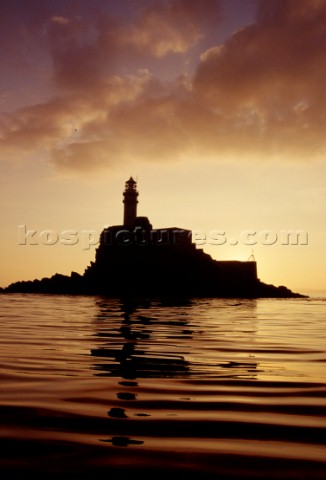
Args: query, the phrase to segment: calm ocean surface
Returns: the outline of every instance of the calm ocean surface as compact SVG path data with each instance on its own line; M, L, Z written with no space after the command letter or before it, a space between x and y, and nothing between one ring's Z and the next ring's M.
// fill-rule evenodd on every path
M1 423L0 475L4 479L31 474L47 479L63 475L113 479L142 478L167 479L167 475L177 474L180 479L326 479L326 298L241 300L237 299L202 299L177 305L153 301L129 304L99 297L0 294L0 401Z

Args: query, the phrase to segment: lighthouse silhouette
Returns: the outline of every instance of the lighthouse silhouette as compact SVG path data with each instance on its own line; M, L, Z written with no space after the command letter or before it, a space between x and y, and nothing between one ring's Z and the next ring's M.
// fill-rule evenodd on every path
M123 193L124 213L124 218L123 222L124 226L128 227L132 227L135 223L137 216L137 206L138 202L137 198L139 194L137 190L137 184L132 176L125 182L125 189Z
M71 271L71 277L59 274L40 280L17 282L8 286L6 292L102 295L123 298L153 298L157 299L178 298L197 298L201 297L240 298L279 297L283 298L302 297L283 286L277 287L261 282L257 276L257 266L253 256L251 261L216 260L193 243L191 230L177 227L153 228L148 218L144 216L137 216L138 193L136 180L131 176L125 183L123 194L124 214L122 224L105 227L100 236L100 241L95 253L95 261L91 261L82 275Z

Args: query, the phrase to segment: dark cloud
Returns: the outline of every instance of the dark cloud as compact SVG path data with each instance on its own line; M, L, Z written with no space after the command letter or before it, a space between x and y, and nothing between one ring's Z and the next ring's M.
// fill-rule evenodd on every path
M72 91L94 88L101 81L102 65L101 51L98 48L94 39L95 33L92 32L92 24L78 17L73 19L63 16L52 16L48 28L48 33L54 70L54 81L59 87L68 88Z
M198 0L171 0L167 1L153 2L144 8L133 18L117 18L104 11L100 11L95 15L82 17L78 15L52 15L48 29L51 52L54 65L54 80L62 87L74 89L91 87L96 83L106 81L107 76L115 72L118 67L126 73L129 64L135 65L135 61L143 65L153 58L161 59L171 54L178 55L188 52L204 36L207 26L212 24L219 16L218 4L216 0L202 0L199 4Z
M33 68L37 68L37 64L47 48L47 44L43 29L44 18L48 17L48 12L42 0L35 0L32 8L24 8L27 2L15 0L8 2L4 1L0 2L0 43L1 47L0 54L2 77L7 79L9 75L33 75ZM31 54L32 50L35 61L34 63Z
M210 50L203 55L194 82L194 89L198 97L205 99L205 103L216 109L220 115L232 120L233 127L238 123L239 130L246 131L253 142L261 142L265 149L272 149L281 156L284 150L290 151L294 154L313 157L326 150L323 135L323 120L325 108L325 96L324 89L326 69L326 61L324 53L326 46L326 2L305 0L298 2L291 0L282 0L282 2L268 1L263 2L260 14L260 23L246 28L233 35L225 45Z
M118 162L131 160L160 161L184 160L190 157L204 159L208 157L223 161L228 158L258 157L262 160L290 158L299 159L321 159L326 152L326 143L324 137L326 59L324 53L326 46L326 0L269 0L261 1L257 23L236 32L222 45L216 45L203 52L195 76L181 75L174 82L163 83L144 68L123 75L115 70L117 61L138 58L140 65L147 65L145 59L179 55L182 60L203 34L211 28L216 19L218 2L211 1L173 0L153 3L128 19L128 25L102 12L89 18L53 11L47 21L48 39L53 61L54 82L60 88L58 96L47 103L24 108L3 117L1 127L2 154L22 155L44 149L58 167L73 170L111 166Z

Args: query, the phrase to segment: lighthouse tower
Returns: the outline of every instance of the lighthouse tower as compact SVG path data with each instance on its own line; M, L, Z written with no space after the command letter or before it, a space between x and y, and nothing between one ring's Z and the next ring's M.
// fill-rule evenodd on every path
M132 227L136 219L137 215L137 207L138 199L137 201L138 194L137 187L137 183L131 176L128 181L126 181L125 185L125 189L123 193L124 213L124 220L123 224L127 227Z

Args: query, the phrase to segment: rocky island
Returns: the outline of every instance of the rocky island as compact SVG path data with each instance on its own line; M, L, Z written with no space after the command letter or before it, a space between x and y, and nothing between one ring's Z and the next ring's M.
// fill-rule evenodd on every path
M94 262L87 267L82 275L72 271L70 276L56 274L51 277L38 280L15 282L3 290L4 292L93 295L104 295L112 297L156 297L160 298L167 297L181 298L212 297L260 298L265 297L286 298L303 297L283 286L276 286L263 283L257 276L257 266L255 260L241 261L224 261L216 260L192 243L192 231L177 227L154 229L147 217L137 216L138 193L136 181L131 177L126 183L123 194L124 212L123 224L108 227L102 231Z

